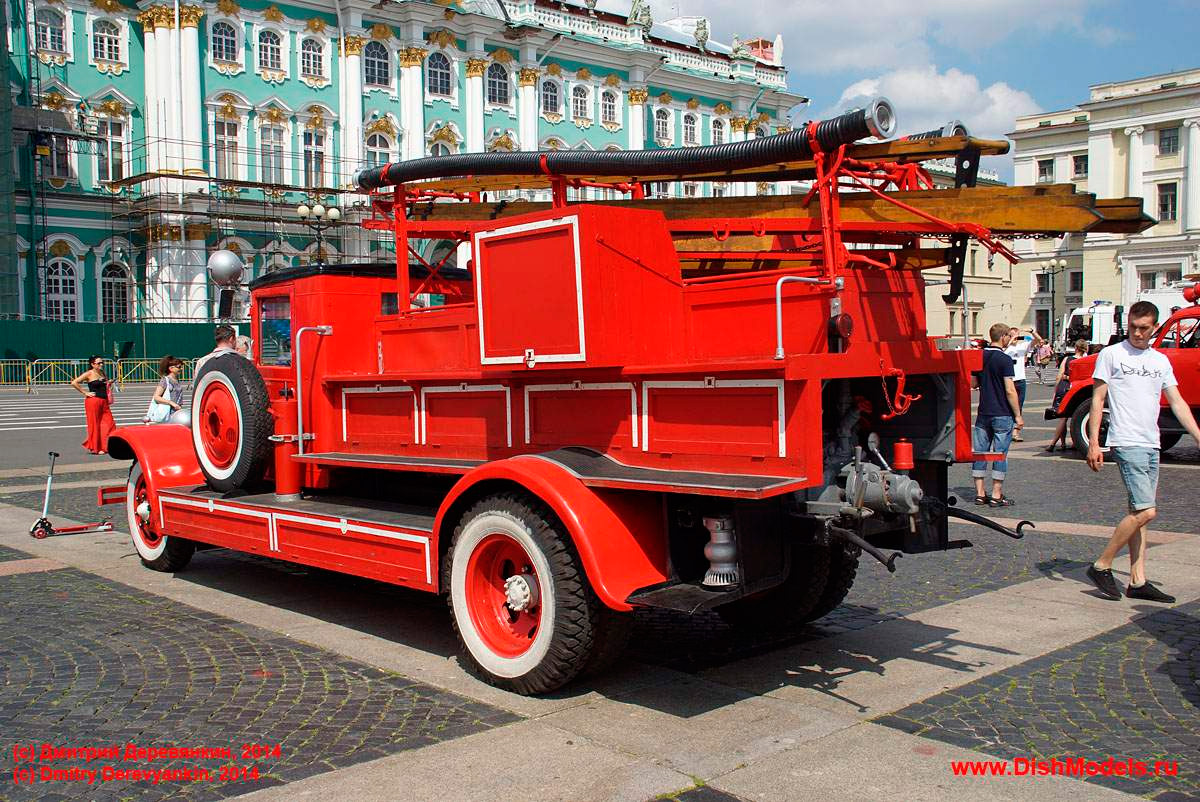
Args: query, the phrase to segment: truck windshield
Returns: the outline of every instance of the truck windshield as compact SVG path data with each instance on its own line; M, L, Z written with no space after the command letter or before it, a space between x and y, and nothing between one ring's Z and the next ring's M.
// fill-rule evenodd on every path
M1167 324L1163 336L1156 347L1165 349L1180 348L1200 348L1200 318L1186 318Z
M264 365L291 366L291 336L290 299L286 297L263 298L260 304L260 327L259 338L261 346L261 360Z

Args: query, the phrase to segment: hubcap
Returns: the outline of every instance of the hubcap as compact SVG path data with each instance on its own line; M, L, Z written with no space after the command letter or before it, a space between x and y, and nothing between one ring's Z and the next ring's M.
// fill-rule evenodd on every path
M205 390L199 406L199 420L194 423L199 426L200 438L207 456L218 469L228 468L233 462L238 451L239 423L237 403L228 388L219 382L212 382Z
M156 547L160 539L151 522L150 508L145 480L140 476L134 489L134 503L136 530L135 535L151 548Z
M486 646L497 655L510 658L518 657L530 648L540 627L542 607L539 580L531 559L522 545L507 534L494 533L486 536L476 545L468 561L466 572L465 599L473 625Z

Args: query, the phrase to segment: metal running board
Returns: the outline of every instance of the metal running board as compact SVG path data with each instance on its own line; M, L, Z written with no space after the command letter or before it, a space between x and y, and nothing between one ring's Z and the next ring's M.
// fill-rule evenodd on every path
M699 584L673 581L637 589L626 598L626 602L634 606L667 609L690 614L709 609L740 598L743 594L740 589L720 590L706 588Z
M579 479L585 486L639 490L652 490L689 494L699 494L758 499L770 497L799 489L807 482L805 477L788 477L714 473L668 470L627 465L591 449L572 447L521 457L545 460L560 466Z
M428 532L432 532L437 510L429 507L338 495L309 495L297 500L280 500L272 493L241 494L237 492L221 493L204 486L192 488L166 488L161 493L206 501L223 502L276 512L317 515L359 523L370 523Z

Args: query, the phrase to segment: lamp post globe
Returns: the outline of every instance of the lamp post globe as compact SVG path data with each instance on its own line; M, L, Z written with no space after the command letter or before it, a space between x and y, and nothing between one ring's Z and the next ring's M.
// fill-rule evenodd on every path
M331 221L331 222L335 222L340 219L341 215L340 210L336 207L332 207L327 210L327 219Z
M313 206L311 211L313 216L318 218L322 218L326 215L326 210L323 205L318 203Z
M212 252L207 262L207 269L214 283L219 286L226 287L233 287L240 283L244 270L244 265L240 257L232 251L224 249Z
M296 212L299 217L303 219L307 218L311 212L310 208L306 204L301 204L296 208Z

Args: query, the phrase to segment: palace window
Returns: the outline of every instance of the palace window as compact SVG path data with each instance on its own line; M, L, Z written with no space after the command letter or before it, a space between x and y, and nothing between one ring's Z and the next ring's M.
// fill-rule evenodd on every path
M1164 183L1157 185L1158 207L1158 218L1160 222L1173 221L1177 219L1177 183Z
M225 21L215 22L211 29L210 47L213 60L223 62L238 62L237 35L233 26Z
M451 152L449 147L443 143L436 143L430 147L430 156L439 156L450 155Z
M47 319L61 321L76 321L78 317L77 279L74 266L70 261L63 259L54 259L48 264L45 275L45 290L46 294L44 314Z
M1080 178L1087 177L1089 168L1088 161L1088 156L1084 154L1072 156L1073 178Z
M312 188L324 186L325 147L325 132L321 130L306 130L303 137L304 155L304 188Z
M107 323L129 322L129 273L123 265L113 263L104 267L101 273L101 321Z
M502 64L494 63L487 68L486 77L487 103L497 105L508 105L510 101L510 84L508 71Z
M755 128L754 134L754 138L763 138L767 136L767 132L765 128L761 126Z
M1068 274L1068 292L1073 293L1082 293L1084 285L1084 273L1081 271L1073 271Z
M260 149L261 179L264 183L284 184L284 149L285 131L284 127L276 125L264 125L259 128Z
M306 38L301 44L301 77L324 78L324 45L314 38Z
M65 53L65 18L61 13L53 9L43 8L36 11L35 17L37 46L39 50L56 53Z
M601 97L601 110L602 122L610 124L618 124L616 93L611 91L604 91Z
M697 144L697 127L695 115L688 114L683 117L683 140L685 145L693 145Z
M118 62L121 58L120 41L120 31L117 25L107 20L97 20L93 26L92 49L94 61Z
M429 56L426 62L426 72L427 90L430 94L447 97L451 96L452 72L449 60L443 53L435 52Z
M367 137L366 142L367 167L376 167L389 163L391 159L391 152L392 146L390 140L383 134L375 133Z
M69 179L73 177L71 165L69 142L65 136L52 136L51 141L51 155L46 163L49 177L61 179Z
M260 70L271 70L278 71L282 70L282 51L280 35L272 31L261 31L258 37L258 65Z
M719 119L714 119L712 123L711 135L711 141L713 145L723 144L725 141L725 126L723 121Z
M98 143L97 160L97 179L102 182L118 181L124 177L123 164L124 128L124 122L119 120L100 119L97 124L97 135L104 140Z
M1159 156L1174 155L1179 152L1179 127L1171 127L1158 130L1158 136Z
M543 114L558 114L560 105L559 87L554 81L543 81L541 88L541 109Z
M654 136L656 140L665 141L670 141L671 137L670 132L670 112L665 109L659 109L655 111L654 124Z
M390 56L387 48L379 42L372 41L366 44L363 50L363 59L365 83L370 86L390 86L391 82Z
M572 116L576 119L589 119L589 94L587 88L581 85L577 85L572 88Z
M239 122L218 119L214 125L215 159L215 172L218 179L235 179L239 177L237 168L238 134Z

